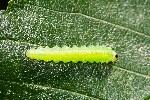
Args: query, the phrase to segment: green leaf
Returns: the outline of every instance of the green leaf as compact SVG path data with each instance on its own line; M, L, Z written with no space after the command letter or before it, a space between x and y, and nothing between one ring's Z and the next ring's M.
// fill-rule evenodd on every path
M132 99L137 100L148 99L150 96L150 29L149 31L150 23L149 15L150 7L150 2L147 0L105 0L11 0L6 11L1 11L0 14L0 98L5 99L55 99L53 100L62 99L87 99L91 100L98 99ZM107 64L93 63L87 63L83 64L82 62L74 63L65 63L61 62L59 63L31 60L25 56L25 52L30 48L41 46L47 46L52 47L56 45L60 46L66 45L70 47L74 45L81 46L95 45L97 44L111 47L119 54L119 62Z

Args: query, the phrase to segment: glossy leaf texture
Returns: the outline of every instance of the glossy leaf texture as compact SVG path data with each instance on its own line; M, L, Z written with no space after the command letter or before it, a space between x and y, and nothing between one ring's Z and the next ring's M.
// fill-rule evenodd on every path
M104 99L127 99L140 100L150 98L150 29L149 31L150 23L149 15L150 7L150 0L72 0L11 0L6 11L0 11L0 98L5 99L52 99L50 100L65 99L95 100ZM74 45L79 46L100 45L105 45L110 47L119 54L119 60L115 63L104 64L98 63L84 63L80 62L76 63L65 63L61 62L59 63L39 61L30 59L25 56L26 51L31 48L36 48L40 46L47 47L45 46L53 47L57 45L60 47L65 46L71 47Z

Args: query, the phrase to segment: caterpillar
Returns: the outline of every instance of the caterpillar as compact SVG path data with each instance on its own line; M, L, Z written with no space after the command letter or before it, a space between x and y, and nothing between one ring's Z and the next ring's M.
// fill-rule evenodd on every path
M56 46L52 48L50 48L46 46L45 48L41 47L39 47L36 49L33 48L26 51L26 56L30 58L30 59L43 60L47 62L50 61L54 61L56 63L60 62L58 61L63 61L65 63L72 61L72 62L77 63L79 61L83 62L84 63L88 62L93 63L93 62L100 63L100 62L102 63L106 62L106 63L110 62L114 62L117 61L118 57L118 56L115 51L113 51L110 47L102 46L92 46L93 45L86 47L87 46L76 47L78 46L73 46L72 48L65 46L64 46L61 48L57 46Z

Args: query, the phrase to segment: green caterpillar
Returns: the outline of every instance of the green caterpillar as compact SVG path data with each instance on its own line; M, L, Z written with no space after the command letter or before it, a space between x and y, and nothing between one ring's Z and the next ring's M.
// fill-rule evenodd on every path
M60 62L58 61L63 61L65 63L72 61L72 62L77 63L78 61L82 61L84 63L89 62L94 63L92 62L100 63L98 62L104 63L104 62L108 63L109 62L113 62L117 61L118 57L118 56L115 51L113 51L110 47L102 46L87 46L89 47L83 46L80 47L74 46L71 48L70 48L66 46L64 46L61 48L57 46L56 46L52 48L46 47L45 48L39 47L36 49L33 48L29 50L27 50L26 55L28 57L32 59L41 60L43 60L47 62L50 61L54 61L56 63Z

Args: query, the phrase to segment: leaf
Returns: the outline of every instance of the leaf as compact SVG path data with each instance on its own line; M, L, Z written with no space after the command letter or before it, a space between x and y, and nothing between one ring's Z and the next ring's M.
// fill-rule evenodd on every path
M5 99L55 99L53 100L62 99L113 99L144 99L149 97L150 93L150 41L149 4L150 2L146 0L135 0L124 1L112 0L108 1L98 0L50 0L11 0L6 11L1 11L0 16L0 74L0 98ZM53 62L48 62L32 60L25 56L25 52L30 48L41 46L47 46L52 47L56 45L60 46L66 45L70 47L74 45L80 46L85 45L95 45L97 44L112 47L119 55L119 62L107 64L93 63L87 63L83 64L82 62L74 63L65 63L61 62L57 64Z

